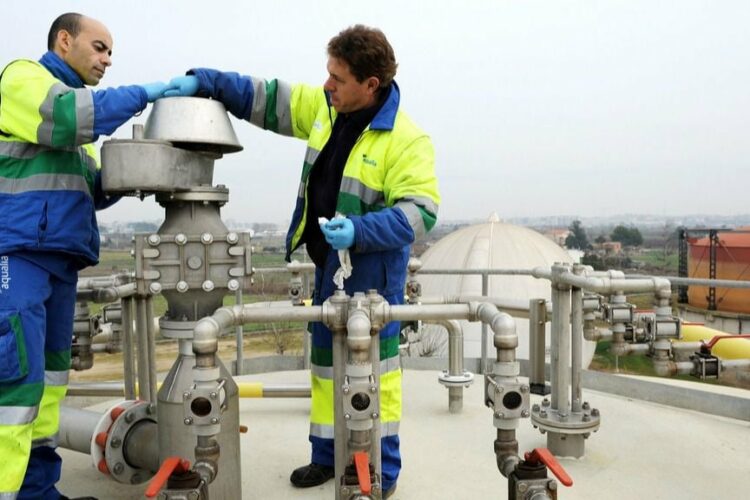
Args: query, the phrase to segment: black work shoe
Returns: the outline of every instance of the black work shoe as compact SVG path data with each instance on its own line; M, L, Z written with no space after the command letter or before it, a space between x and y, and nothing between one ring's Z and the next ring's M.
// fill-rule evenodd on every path
M311 464L295 469L291 475L290 478L291 483L296 487L301 488L306 488L316 486L323 484L335 476L334 467L311 463Z
M385 500L391 497L395 492L397 484L394 484L392 487L387 490L384 491L382 496L383 500Z
M97 498L92 496L78 497L73 498L62 495L61 495L59 500L98 500Z

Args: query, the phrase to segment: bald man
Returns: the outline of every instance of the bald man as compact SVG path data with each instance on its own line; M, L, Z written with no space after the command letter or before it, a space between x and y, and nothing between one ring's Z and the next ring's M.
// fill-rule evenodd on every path
M100 135L111 135L113 131L162 95L168 86L161 83L128 86L94 91L85 86L96 86L112 63L113 36L101 22L73 12L58 16L49 30L48 50L39 61L19 59L7 65L0 76L0 361L0 499L28 498L51 500L64 498L54 487L60 476L61 460L55 449L59 420L59 404L67 390L78 270L98 262L99 236L95 212L117 201L104 196L101 187L98 156L93 144Z

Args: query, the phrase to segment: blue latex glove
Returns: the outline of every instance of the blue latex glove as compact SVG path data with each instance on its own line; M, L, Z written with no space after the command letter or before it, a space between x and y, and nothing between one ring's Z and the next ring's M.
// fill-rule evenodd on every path
M193 75L183 76L174 78L168 83L169 90L166 91L164 95L166 97L182 96L183 97L195 95L199 88L199 81L197 77Z
M158 99L164 97L164 93L170 86L162 82L154 82L146 84L139 85L146 91L147 95L148 102L153 102Z
M354 224L349 218L336 218L320 225L321 230L326 240L334 249L339 250L350 248L354 243L355 237Z

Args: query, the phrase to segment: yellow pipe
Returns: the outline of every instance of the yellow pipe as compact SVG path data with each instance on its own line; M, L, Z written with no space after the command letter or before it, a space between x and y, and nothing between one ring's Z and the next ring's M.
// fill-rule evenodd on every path
M241 383L237 383L238 387L238 393L240 398L263 398L263 383L259 382L243 382Z
M715 344L712 349L712 354L722 359L750 359L750 339L742 338L727 340L722 340ZM682 341L687 342L708 341L715 336L727 336L732 337L733 335L698 324L681 323Z
M238 389L238 393L240 398L263 398L263 382L243 382L237 383ZM136 382L135 388L137 396L139 394L138 390L140 388ZM157 385L157 390L162 386L160 381Z

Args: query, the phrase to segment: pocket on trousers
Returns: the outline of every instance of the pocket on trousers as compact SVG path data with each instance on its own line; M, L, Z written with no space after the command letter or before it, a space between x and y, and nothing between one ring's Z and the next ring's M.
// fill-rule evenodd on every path
M20 314L16 311L0 310L0 383L9 383L20 379L28 375L28 363L25 342Z

